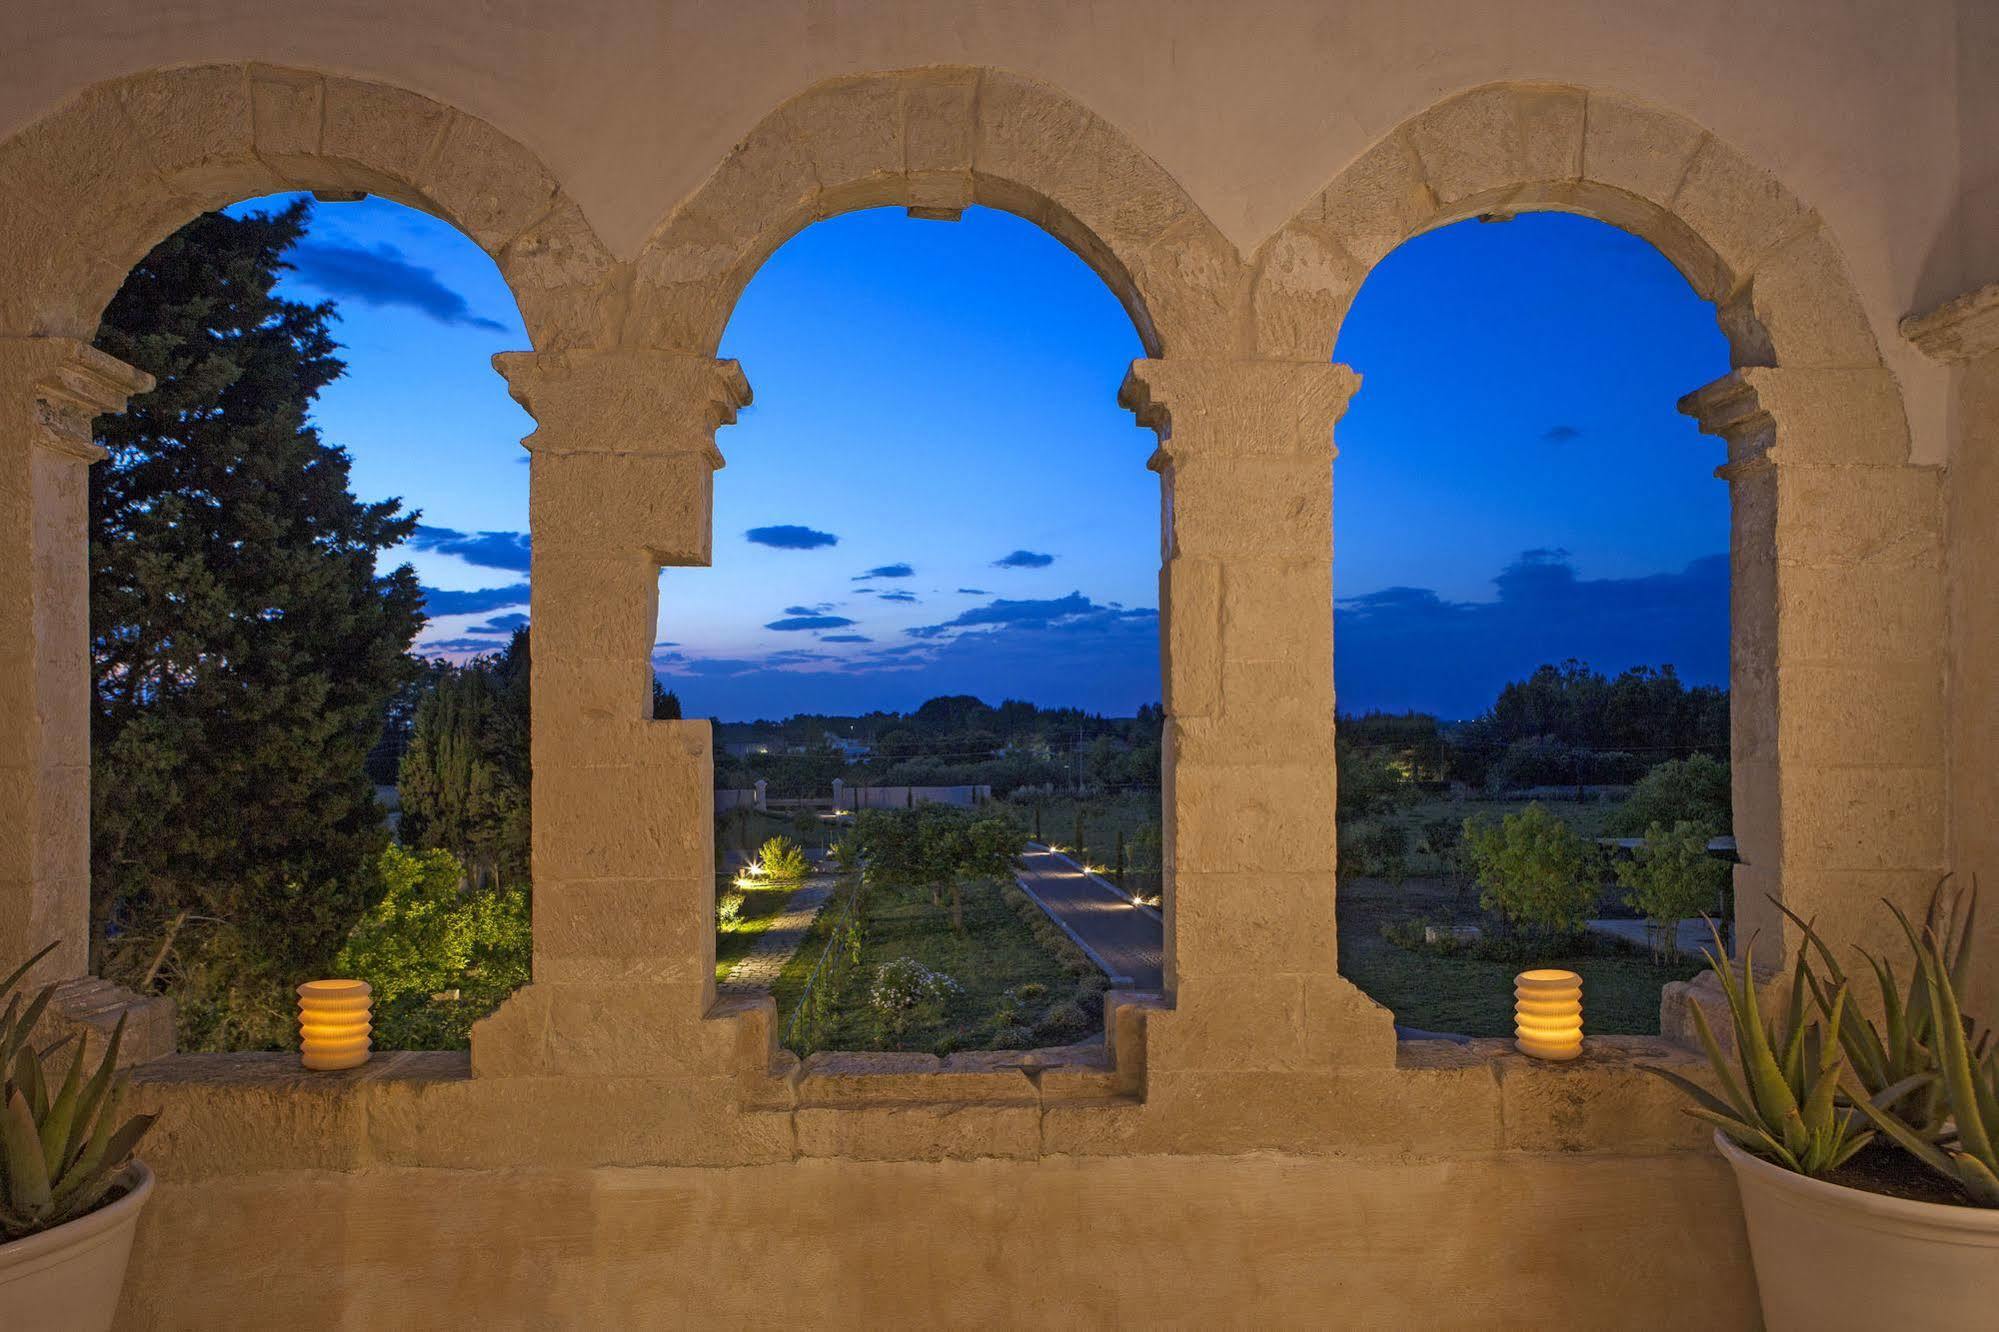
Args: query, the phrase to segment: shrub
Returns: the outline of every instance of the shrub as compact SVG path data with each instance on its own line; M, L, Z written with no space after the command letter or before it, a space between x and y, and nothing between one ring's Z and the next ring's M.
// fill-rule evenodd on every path
M739 920L744 902L744 893L729 890L718 896L716 903L716 917L718 925L726 927L733 925Z
M913 1024L936 1020L941 1016L944 1003L963 988L953 979L911 958L904 957L878 964L868 995L868 1005L879 1036L886 1041L898 1041Z
M1401 828L1391 823L1371 818L1341 822L1338 838L1338 876L1343 883L1361 877L1382 879L1393 885L1400 885L1407 873L1406 850L1406 835Z
M1498 912L1513 928L1529 927L1550 935L1578 932L1598 899L1599 860L1592 846L1537 802L1518 814L1508 815L1497 828L1477 818L1465 822L1464 838L1481 887L1481 906Z
M1022 1001L1034 1001L1045 997L1047 993L1047 988L1044 984L1037 982L1028 982L1019 986L1013 993Z
M1111 980L1100 971L1094 971L1082 977L1078 984L1079 995L1095 996L1103 993L1111 988Z
M802 881L809 873L809 866L802 848L790 838L779 835L769 838L760 849L757 862L765 879L778 884L790 884Z
M1631 906L1655 924L1676 925L1679 920L1717 911L1720 895L1729 875L1728 865L1708 854L1709 829L1703 824L1683 820L1668 827L1656 822L1648 826L1643 843L1630 859L1617 864L1616 876Z
M1016 1025L1001 1028L994 1032L989 1043L990 1048L998 1050L1028 1049L1033 1045L1034 1033L1026 1027Z
M1614 836L1639 836L1655 823L1668 827L1684 821L1701 825L1710 837L1727 834L1733 823L1729 765L1701 753L1682 760L1672 760L1653 767L1635 786L1630 797L1607 823Z
M1078 1032L1088 1025L1089 1019L1083 1008L1073 1001L1065 1001L1051 1006L1035 1025L1035 1033L1040 1036L1058 1036Z

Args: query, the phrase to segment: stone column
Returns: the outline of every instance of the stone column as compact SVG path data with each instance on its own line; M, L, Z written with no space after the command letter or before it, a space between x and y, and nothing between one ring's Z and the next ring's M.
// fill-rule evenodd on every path
M1903 323L1902 330L1923 352L1952 367L1953 425L1947 476L1948 603L1950 630L1949 712L1950 864L1961 884L1976 880L1987 894L1975 948L1970 1000L1984 1019L1999 1017L1999 835L1999 284L1990 284Z
M121 411L129 395L150 389L151 378L83 343L65 338L0 338L0 569L0 741L0 969L3 973L52 940L61 944L33 973L29 984L81 976L88 972L90 713L87 468L106 454L93 440L92 420L101 413Z
M538 426L525 442L531 453L534 981L473 1033L474 1070L480 1075L590 1071L653 1075L716 1067L733 1036L701 1020L713 1000L713 850L711 726L706 720L652 720L651 687L660 568L709 563L712 475L722 462L712 436L750 396L736 363L658 350L503 354L494 361Z
M1350 370L1327 362L1164 360L1136 362L1122 398L1161 439L1151 465L1162 477L1161 645L1165 693L1165 864L1166 978L1175 1008L1148 1027L1148 1066L1175 1069L1287 1069L1393 1060L1393 1034L1389 1016L1339 975L1335 925L1336 799L1332 615L1332 430L1359 380Z
M1777 966L1799 940L1777 903L1812 921L1832 947L1893 945L1900 936L1881 899L1919 910L1944 868L1944 594L1940 471L1909 464L1907 428L1893 377L1879 367L1851 369L1744 368L1686 398L1681 408L1728 444L1728 462L1716 473L1730 483L1732 503L1732 760L1735 831L1742 862L1735 871L1738 950L1754 935L1759 966Z

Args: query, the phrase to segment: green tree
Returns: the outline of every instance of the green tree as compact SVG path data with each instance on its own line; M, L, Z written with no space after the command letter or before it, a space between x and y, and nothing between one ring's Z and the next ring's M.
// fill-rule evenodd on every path
M417 704L411 742L400 767L401 839L409 846L447 850L464 864L476 887L498 882L525 887L529 880L531 847L530 630L520 627L502 653L438 672L433 688Z
M1616 880L1627 890L1628 903L1655 925L1677 927L1679 921L1718 910L1720 896L1730 874L1727 864L1708 853L1709 829L1703 824L1683 820L1669 827L1655 822L1648 827L1645 838L1629 860L1617 863Z
M655 676L653 683L653 700L652 715L655 720L682 720L681 703L676 692L666 689Z
M367 980L373 988L375 1043L381 1049L466 1048L471 1024L492 1011L510 993L529 979L532 951L528 894L520 887L464 891L465 870L447 850L413 852L392 844L383 851L378 870L386 891L380 901L356 924L334 962L339 974Z
M1597 900L1600 863L1593 846L1537 802L1520 813L1507 815L1498 827L1478 819L1466 820L1463 838L1482 889L1481 906L1498 911L1511 926L1532 928L1546 934L1571 934L1580 930Z
M302 202L272 215L202 216L157 246L133 271L106 311L95 345L155 376L158 387L98 426L108 459L90 472L93 953L100 973L148 991L164 984L178 1000L183 1048L276 1047L290 1040L293 983L326 968L352 925L379 893L375 862L388 836L364 764L394 694L417 671L406 650L421 622L421 596L410 568L378 573L378 554L409 536L415 521L394 500L364 505L349 490L349 457L307 421L316 394L344 370L328 327L333 307L282 300L272 293L309 214Z
M801 882L807 877L810 868L803 850L798 843L790 838L780 835L767 839L759 851L756 861L763 877L776 884L793 884Z
M1732 827L1731 773L1729 765L1701 753L1656 765L1634 786L1631 796L1609 821L1610 832L1622 836L1642 835L1654 823L1669 827L1684 821L1700 825L1710 837L1726 835Z

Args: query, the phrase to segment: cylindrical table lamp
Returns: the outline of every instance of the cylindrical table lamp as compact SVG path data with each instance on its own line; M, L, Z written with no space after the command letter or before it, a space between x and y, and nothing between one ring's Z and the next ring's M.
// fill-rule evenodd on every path
M337 979L304 982L298 986L302 1064L307 1069L323 1071L350 1069L366 1062L370 1055L371 986L366 981Z
M1516 1048L1532 1057L1549 1060L1571 1060L1582 1053L1582 981L1576 972L1554 969L1537 969L1520 973L1516 978Z

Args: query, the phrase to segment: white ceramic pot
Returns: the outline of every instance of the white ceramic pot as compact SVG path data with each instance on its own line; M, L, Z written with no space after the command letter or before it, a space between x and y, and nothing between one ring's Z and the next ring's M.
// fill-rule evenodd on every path
M1714 1141L1737 1175L1765 1324L1773 1332L1833 1332L1849 1329L1990 1327L1999 1315L1999 1209L1930 1203L1893 1198L1802 1176L1751 1155L1717 1132Z
M134 1160L121 1175L127 1191L110 1204L57 1227L0 1246L0 1326L22 1332L104 1332L113 1326L138 1216L152 1192L153 1174L143 1163Z

